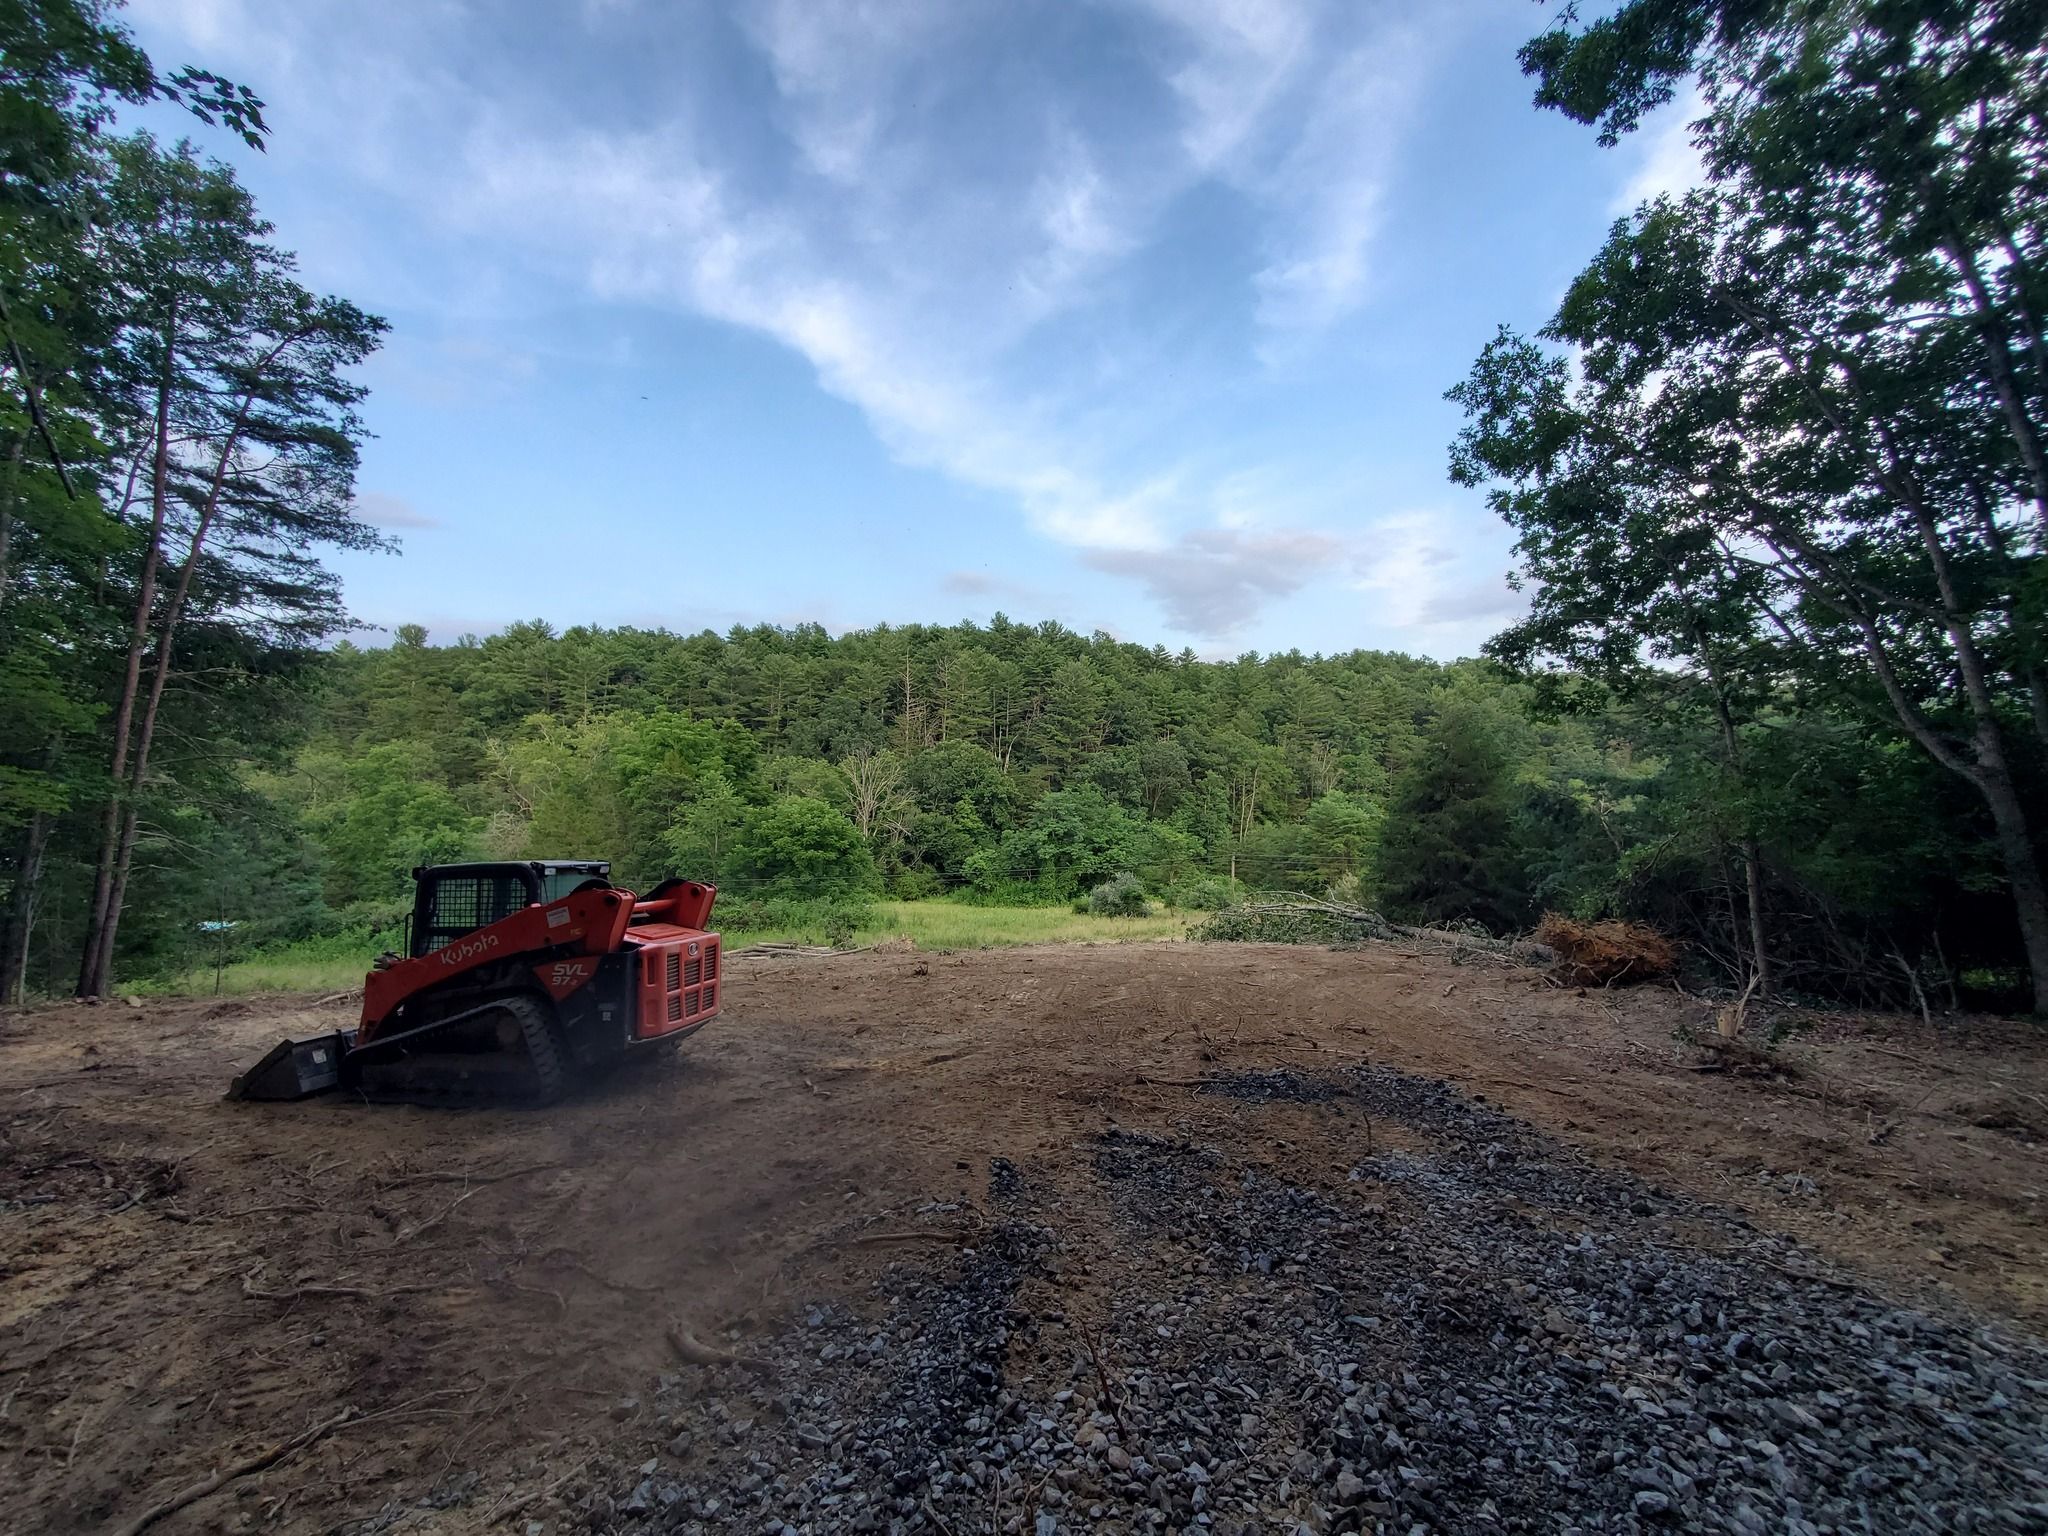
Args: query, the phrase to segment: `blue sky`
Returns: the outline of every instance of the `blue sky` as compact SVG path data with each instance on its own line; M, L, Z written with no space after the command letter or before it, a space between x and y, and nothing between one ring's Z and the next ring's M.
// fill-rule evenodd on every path
M1444 475L1457 412L1442 399L1498 324L1539 325L1618 210L1689 175L1680 114L1670 110L1618 150L1531 104L1514 50L1546 17L1528 0L134 0L126 17L161 68L197 62L250 84L270 104L267 154L219 141L314 284L387 316L391 341L371 366L361 509L401 541L402 554L341 558L351 609L373 625L422 622L442 641L523 618L670 627L1046 618L1202 654L1385 647L1446 658L1469 653L1514 612L1508 532Z

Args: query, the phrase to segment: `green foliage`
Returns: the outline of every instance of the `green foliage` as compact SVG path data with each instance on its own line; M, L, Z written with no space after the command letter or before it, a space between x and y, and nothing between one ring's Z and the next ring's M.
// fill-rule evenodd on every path
M987 893L1018 887L1034 887L1043 898L1064 899L1111 878L1121 870L1147 867L1172 856L1171 830L1146 822L1109 800L1099 789L1092 786L1055 791L1040 798L1020 827L1005 835L995 847L973 855L966 866L976 885Z
M1088 893L1087 910L1094 915L1110 917L1133 917L1146 915L1150 909L1143 882L1126 871L1096 886Z
M1304 819L1307 847L1316 872L1328 881L1349 878L1356 887L1370 887L1375 879L1386 814L1383 806L1362 795L1332 789L1310 805Z
M339 794L308 809L307 828L325 858L327 901L336 909L403 902L410 889L409 871L417 865L460 861L480 855L481 819L465 813L452 792L423 775L420 754L396 743L369 749L350 761L329 764L339 778Z
M748 807L723 774L714 767L694 783L692 795L668 829L665 839L671 869L716 885L723 877L736 841L747 820Z
M1159 893L1169 908L1184 911L1214 911L1231 904L1238 894L1226 876L1211 874L1196 874L1162 887Z
M1740 974L1729 901L1734 839L1753 828L1770 851L1772 903L1791 978L1836 987L1845 965L1882 972L1894 946L1990 964L2011 953L2011 931L1996 920L1995 852L1965 800L1858 723L1809 711L1744 726L1746 782L1725 772L1713 714L1680 677L1665 692L1539 691L1490 669L1370 655L1204 665L1042 628L916 630L912 707L926 689L1015 666L1050 680L1044 657L1070 651L1093 676L1110 737L1063 772L1039 754L1024 726L1004 737L999 710L981 719L988 739L918 742L905 749L901 705L904 632L745 631L729 637L582 630L434 646L422 635L371 651L340 648L326 666L320 717L291 770L255 776L288 836L296 826L330 902L393 912L426 832L470 839L480 854L592 854L643 884L671 872L720 885L719 923L726 931L825 943L840 908L931 912L907 928L920 942L965 944L1094 933L1091 893L1121 874L1178 910L1219 910L1248 888L1330 891L1346 902L1441 921L1524 925L1541 906L1583 917L1638 916L1684 937ZM875 733L834 763L787 750L826 693L850 695ZM879 762L902 806L863 839L848 768ZM198 889L166 879L146 899L198 916ZM1263 917L1222 920L1247 937L1283 937ZM1161 794L1131 789L1127 767L1152 764ZM850 919L862 943L884 930L856 909ZM1315 940L1346 937L1343 927L1309 919ZM752 690L772 676L780 714ZM1020 901L1047 905L1042 919L1015 916ZM143 958L153 968L174 962L158 945ZM807 782L820 791L790 797L777 788ZM1117 917L1140 932L1165 919Z
M856 897L816 899L775 896L728 896L721 893L714 910L714 922L730 943L743 943L758 939L825 944L843 947L842 937L872 925L875 919L875 906Z
M1630 0L1588 20L1569 7L1522 55L1543 104L1599 126L1610 143L1692 77L1703 107L1691 130L1712 180L1683 198L1659 197L1616 224L1536 341L1502 331L1451 395L1468 413L1451 464L1515 528L1532 610L1490 648L1514 664L1580 668L1629 693L1664 689L1673 670L1714 717L1721 743L1712 830L1737 845L1754 889L1769 819L1744 727L1768 714L1869 716L1888 740L1922 754L1979 799L2039 1008L2048 1011L2048 877L2041 854L2048 747L2048 341L2038 276L2048 255L2040 81L2048 64L2048 11L1987 1L1813 6L1782 0Z
M1431 727L1415 760L1397 781L1383 856L1387 872L1384 897L1391 912L1413 922L1436 923L1463 916L1498 932L1515 930L1530 918L1515 834L1514 729L1512 721L1486 705L1458 700Z
M1264 912L1240 905L1220 908L1190 928L1190 938L1208 942L1281 943L1350 947L1392 936L1386 925L1350 918L1338 913L1309 907Z
M785 795L748 817L732 849L734 871L752 888L773 896L836 899L880 892L881 880L864 838L843 814L820 800Z

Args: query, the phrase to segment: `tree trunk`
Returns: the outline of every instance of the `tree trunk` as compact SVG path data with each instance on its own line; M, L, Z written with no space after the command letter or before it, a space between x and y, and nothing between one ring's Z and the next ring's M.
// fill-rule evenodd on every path
M1771 991L1771 968L1764 916L1763 877L1762 863L1759 845L1753 838L1745 838L1742 847L1745 874L1753 968L1754 996L1760 1001L1768 999Z
M218 457L205 500L175 587L158 632L156 661L149 694L137 734L134 759L119 832L107 907L98 929L93 956L96 978L102 988L111 974L112 959L139 823L139 804L156 724L172 661L175 635L232 460L253 401L254 385L243 398ZM282 343L265 360L265 367L282 349Z
M2028 414L2013 370L2010 344L2002 319L1985 285L1974 253L1957 232L1947 242L1948 252L1963 279L1971 300L1990 378L2011 435L2031 483L2042 538L2048 541L2048 460L2035 425Z
M137 731L131 773L116 803L122 806L107 905L90 943L89 958L100 991L111 976L112 961L139 824L140 796L144 787L156 723L170 668L176 628L213 512L210 505L195 529L193 541L158 635L157 651L150 689Z
M306 332L298 331L279 338L254 368L220 447L187 554L158 632L155 666L149 695L140 725L117 838L105 909L93 938L88 940L88 954L98 992L111 974L112 957L139 824L139 803L158 715L171 664L176 631L231 466L261 382L271 364ZM165 463L163 442L160 437L158 464L160 475ZM153 541L160 546L161 519L153 527Z
M2044 881L2023 808L2009 775L1993 778L1989 776L1979 785L1991 812L2014 901L2033 990L2034 1012L2039 1017L2048 1017L2048 883Z
M1931 517L1921 508L1913 510L1945 612L1952 647L1974 722L1975 782L1986 801L1994 822L2027 957L2036 1013L2048 1017L2048 888L2006 752L2003 728L1973 631L1960 602L1948 557Z
M22 440L17 435L10 450L8 482L5 495L0 497L0 607L4 607L10 585L14 501L23 449Z
M109 920L122 820L122 804L134 710L139 687L143 652L155 599L156 579L168 506L169 408L174 376L174 344L177 306L174 296L164 336L164 356L157 401L151 495L152 518L131 629L124 676L116 708L107 804L102 818L100 847L76 993L82 997L98 996L106 981L103 954L111 955L111 944L102 944L102 933Z
M2015 636L2024 637L2029 633L2031 623L2019 594L2025 580L2023 573L2012 559L2007 538L1996 518L1991 499L1981 485L1973 484L1972 490L1977 520L1984 540L2009 584L2009 591L2002 605L2008 627ZM2018 678L2028 695L2033 728L2041 743L2048 746L2048 676L2039 665L2022 659L2017 668Z
M21 380L25 399L32 422L50 457L67 500L75 500L77 495L68 470L45 415L35 379L12 329L11 318L5 303L4 292L0 292L0 330L4 330L10 357Z
M1770 994L1770 963L1764 916L1762 863L1759 843L1746 827L1740 844L1744 866L1752 965L1752 988L1757 1001L1767 1000ZM1740 745L1724 683L1707 642L1704 626L1695 619L1692 628L1714 697L1717 717L1730 770L1739 784L1744 783Z
M15 878L7 912L4 934L0 934L0 1004L19 1004L24 998L26 972L37 897L49 835L54 818L48 812L36 811L23 829L15 860Z

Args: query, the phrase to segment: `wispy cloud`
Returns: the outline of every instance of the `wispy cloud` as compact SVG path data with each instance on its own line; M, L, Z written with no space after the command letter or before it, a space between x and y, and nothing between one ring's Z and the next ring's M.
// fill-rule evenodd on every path
M947 573L941 583L941 590L952 596L1024 603L1044 610L1054 602L1053 595L1034 585L997 574L985 569L959 569Z
M1377 519L1358 542L1353 586L1376 597L1386 620L1398 628L1422 631L1453 629L1481 636L1498 622L1521 612L1522 598L1506 586L1504 559L1499 569L1487 569L1487 562L1499 558L1497 524L1490 527L1496 538L1475 541L1469 521L1442 511L1411 510Z
M1086 562L1095 569L1140 580L1176 628L1211 639L1225 638L1243 627L1268 601L1293 595L1317 577L1342 566L1348 552L1344 541L1330 535L1304 531L1249 533L1229 528L1205 528L1188 531L1163 548L1144 550L1098 550L1086 555Z
M1263 131L1268 113L1304 65L1312 43L1318 6L1297 0L1133 0L1137 7L1169 25L1184 52L1168 66L1167 78L1182 106L1181 138L1189 163L1203 174L1225 166Z
M1169 76L1184 109L1183 140L1191 167L1231 183L1265 209L1267 261L1255 276L1258 320L1282 340L1326 327L1353 309L1365 293L1369 247L1376 232L1385 189L1426 71L1430 50L1427 32L1411 23L1389 23L1354 6L1336 8L1284 0L1137 0L1172 24L1185 37L1192 53Z
M514 99L427 61L460 58L476 17L448 0L394 8L391 28L364 24L351 4L314 0L285 12L250 0L163 0L165 17L217 63L252 70L281 101L332 101L293 125L427 234L477 254L469 289L513 311L560 292L699 315L769 337L807 360L822 388L858 407L894 457L1011 499L1035 533L1079 551L1092 568L1140 582L1177 628L1217 636L1330 572L1331 531L1257 529L1230 509L1228 452L1203 453L1199 466L1155 445L1134 450L1093 381L1117 375L1136 412L1178 386L1173 359L1075 358L1065 375L1038 353L1027 382L1013 364L1051 325L1085 315L1112 282L1135 282L1177 200L1207 183L1230 188L1253 212L1257 267L1239 278L1251 363L1314 342L1366 300L1386 192L1433 47L1427 30L1344 0L1101 0L1031 34L1067 51L1034 71L1013 69L1021 13L994 0L733 0L721 57L689 53L682 77L602 115L551 82L545 59L523 60L534 86ZM349 92L317 89L333 36L347 34L353 52ZM1115 35L1130 79L1099 74L1091 28ZM618 6L586 0L583 30L615 39L623 29ZM452 153L417 153L423 122Z
M1257 275L1260 321L1285 338L1322 330L1354 309L1366 297L1370 250L1379 230L1384 196L1426 68L1426 45L1418 32L1389 29L1346 51L1316 82L1298 134L1266 183L1276 232L1274 256Z
M403 497L376 491L358 493L354 503L354 512L358 519L374 527L395 530L422 530L442 527L441 520L422 512L412 503Z
M1626 152L1635 156L1635 168L1612 201L1610 212L1629 213L1642 203L1663 194L1680 195L1706 183L1707 175L1701 156L1693 141L1691 124L1703 115L1706 108L1696 89L1689 89L1652 116L1648 127L1626 143Z

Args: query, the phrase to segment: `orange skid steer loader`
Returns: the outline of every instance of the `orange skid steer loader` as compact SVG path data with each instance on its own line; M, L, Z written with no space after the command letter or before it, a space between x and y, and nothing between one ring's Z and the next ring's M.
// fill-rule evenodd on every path
M233 1100L291 1100L337 1091L373 1100L441 1104L550 1103L576 1079L646 1047L679 1042L718 1013L722 986L720 936L706 928L717 891L701 882L666 879L644 898L610 884L608 862L552 860L427 866L413 870L416 892L402 957L383 962L366 977L360 1021L354 1030L279 1044L229 1088Z

